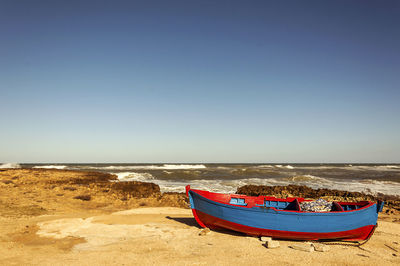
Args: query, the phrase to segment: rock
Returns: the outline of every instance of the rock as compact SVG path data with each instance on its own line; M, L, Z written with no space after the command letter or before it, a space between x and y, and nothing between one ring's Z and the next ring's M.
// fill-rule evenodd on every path
M313 248L314 246L315 251L324 252L326 252L330 250L330 247L324 244L320 243L312 243Z
M263 242L271 241L273 239L270 237L263 236L259 238L261 239L260 240Z
M205 228L203 229L199 232L199 236L203 236L211 233L211 230L209 228Z
M312 243L296 243L289 246L289 247L296 250L299 250L307 252L312 252L314 251L314 247L310 244Z
M128 196L140 198L144 198L156 195L160 195L160 190L159 186L153 183L148 183L136 181L127 181L123 182L110 182L107 184L111 190L118 192L123 195Z
M329 212L331 211L333 206L332 202L329 202L321 198L317 199L319 200L313 201L305 201L300 203L300 207L302 211L311 212Z
M266 242L266 247L270 249L271 248L276 248L280 247L280 243L278 241L274 240L270 240Z
M64 187L63 190L65 190L74 191L78 189L74 187L73 187Z
M187 197L185 193L168 192L164 192L159 198L161 202L160 201L160 205L165 206L169 206L185 208L190 208L189 198Z
M91 199L91 195L77 195L79 196L75 196L74 199L78 199L84 201L90 201Z

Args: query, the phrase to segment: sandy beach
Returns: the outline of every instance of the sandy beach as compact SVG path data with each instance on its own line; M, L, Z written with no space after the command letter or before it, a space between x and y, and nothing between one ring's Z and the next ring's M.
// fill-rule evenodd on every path
M275 249L267 249L259 239L228 231L220 232L213 231L205 235L198 235L202 231L195 222L184 195L176 193L161 194L157 185L137 182L111 183L114 177L108 174L57 170L42 170L12 169L0 171L0 265L107 265L111 264L126 265L232 265L247 264L257 265L274 264L297 265L301 264L358 265L400 265L400 215L396 209L385 209L378 221L379 226L369 242L360 247L337 245L331 245L329 252L305 252L289 248L293 241L280 241L280 247Z

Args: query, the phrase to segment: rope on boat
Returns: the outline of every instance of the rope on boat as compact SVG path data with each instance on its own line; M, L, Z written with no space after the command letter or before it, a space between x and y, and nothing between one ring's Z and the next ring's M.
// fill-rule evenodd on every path
M375 231L375 230L378 226L378 222L373 228L365 240L361 241L354 241L356 242L348 241L343 241L345 240L338 242L324 242L324 244L329 245L337 245L348 246L352 246L359 247L361 250L361 246L367 243L368 242ZM319 242L317 241L312 241L315 242ZM363 250L367 251L369 251L364 249ZM319 243L321 243L320 241Z

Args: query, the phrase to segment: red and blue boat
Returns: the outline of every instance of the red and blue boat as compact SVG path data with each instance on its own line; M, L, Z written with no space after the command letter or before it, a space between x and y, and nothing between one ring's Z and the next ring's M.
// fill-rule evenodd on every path
M227 229L253 236L269 236L278 239L307 240L325 240L360 241L369 239L377 226L378 213L382 211L384 202L380 201L377 203L368 201L352 202L333 202L331 212L306 212L301 210L300 203L309 201L302 198L290 198L282 199L266 196L260 196L256 197L232 194L224 194L192 189L188 185L185 192L189 198L194 217L200 226L212 229Z

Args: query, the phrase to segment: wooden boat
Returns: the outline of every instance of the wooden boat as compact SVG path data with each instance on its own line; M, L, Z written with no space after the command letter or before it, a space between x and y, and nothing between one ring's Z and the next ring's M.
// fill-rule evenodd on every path
M378 212L382 211L384 202L380 201L376 203L368 201L354 202L333 202L331 212L305 212L300 209L300 203L308 200L301 198L291 198L281 199L273 197L263 196L254 197L242 195L213 193L208 191L196 190L186 186L186 193L189 198L194 217L200 226L212 229L228 229L254 236L269 236L279 239L308 240L336 240L359 241L369 239L377 225Z

